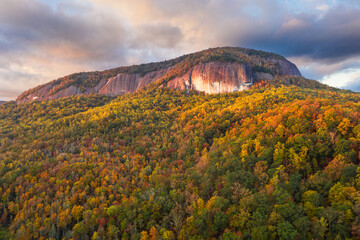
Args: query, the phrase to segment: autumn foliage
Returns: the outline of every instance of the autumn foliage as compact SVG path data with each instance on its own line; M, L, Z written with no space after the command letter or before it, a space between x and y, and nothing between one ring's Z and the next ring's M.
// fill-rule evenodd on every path
M253 239L358 239L360 235L360 170L358 166L360 153L360 94L332 89L311 81L287 78L262 83L246 92L210 95L194 92L187 93L168 89L147 89L139 93L113 98L95 95L62 99L57 101L33 102L21 105L9 103L0 106L0 228L0 238L27 239Z

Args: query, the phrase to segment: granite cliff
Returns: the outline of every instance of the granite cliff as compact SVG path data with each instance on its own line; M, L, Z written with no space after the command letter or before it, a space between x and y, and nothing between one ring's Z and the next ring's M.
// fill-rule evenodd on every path
M271 53L249 49L228 47L226 48L218 48L206 50L167 61L113 69L100 72L80 73L70 75L26 91L18 97L17 102L21 103L36 100L56 99L75 95L90 94L92 93L110 95L112 96L135 92L152 84L155 87L167 87L176 89L201 91L209 94L239 91L245 90L255 82L263 79L271 80L276 75L287 75L302 76L295 65L281 56Z

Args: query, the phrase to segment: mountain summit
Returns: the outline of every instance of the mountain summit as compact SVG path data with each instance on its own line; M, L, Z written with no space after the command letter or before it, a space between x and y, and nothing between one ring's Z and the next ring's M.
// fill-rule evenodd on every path
M177 89L202 91L209 94L239 91L245 90L255 82L262 79L272 80L275 75L285 75L302 76L296 65L279 55L267 52L241 48L224 47L226 48L214 48L179 57L175 59L161 62L144 64L126 67L121 67L103 71L87 72L77 73L52 81L29 90L23 93L18 97L17 102L25 102L36 100L56 99L76 95L84 95L93 93L113 96L136 92L152 83L157 87L167 87Z

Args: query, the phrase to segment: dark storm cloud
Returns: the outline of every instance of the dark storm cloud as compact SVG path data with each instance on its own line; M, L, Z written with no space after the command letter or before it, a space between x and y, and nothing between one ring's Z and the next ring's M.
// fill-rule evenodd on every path
M277 52L286 56L306 56L315 59L332 62L336 61L340 61L350 57L356 56L360 54L360 9L349 9L349 7L332 8L321 17L315 14L309 15L302 14L298 15L294 14L289 19L282 22L272 23L277 27L272 27L271 31L262 32L261 28L254 27L259 31L257 35L253 33L248 36L237 36L236 44L261 48Z

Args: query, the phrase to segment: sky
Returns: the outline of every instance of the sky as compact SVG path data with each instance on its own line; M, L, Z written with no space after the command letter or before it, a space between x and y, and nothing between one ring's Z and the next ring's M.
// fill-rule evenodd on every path
M0 100L12 100L25 90L75 72L98 70L103 70L116 67L164 60L213 47L229 46L250 48L278 53L296 64L305 77L317 80L336 87L360 91L360 1L356 0L0 0Z

